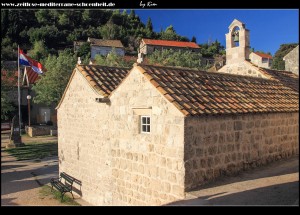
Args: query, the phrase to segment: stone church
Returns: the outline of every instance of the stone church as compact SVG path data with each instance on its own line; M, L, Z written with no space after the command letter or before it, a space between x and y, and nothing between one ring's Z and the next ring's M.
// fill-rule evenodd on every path
M76 65L62 98L57 108L58 118L58 136L59 172L65 172L81 181L81 186L77 187L78 193L83 199L94 205L162 205L184 198L187 191L221 176L231 174L283 158L298 154L299 146L299 89L298 78L286 72L280 73L259 68L247 61L249 33L241 22L235 20L230 26L230 31L226 36L228 61L222 72L207 72L184 68L166 67L135 64L132 69L99 66L95 65ZM234 47L231 32L237 30L240 38L238 47Z

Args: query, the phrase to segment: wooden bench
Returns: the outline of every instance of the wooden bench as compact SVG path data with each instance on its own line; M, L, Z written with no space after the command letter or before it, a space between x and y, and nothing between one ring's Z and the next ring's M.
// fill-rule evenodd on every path
M66 192L70 192L72 194L73 200L74 198L72 191L73 189L73 184L76 179L70 176L64 172L61 172L60 175L60 177L56 179L54 178L52 178L50 182L52 187L51 190L52 193L53 187L54 187L59 191L61 192L61 200L62 200L64 195ZM62 179L64 179L64 183L63 184Z

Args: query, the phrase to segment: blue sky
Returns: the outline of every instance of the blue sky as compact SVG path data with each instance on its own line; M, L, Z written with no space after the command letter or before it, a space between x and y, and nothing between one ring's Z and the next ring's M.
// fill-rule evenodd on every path
M299 43L299 9L294 9L286 10L281 9L267 10L266 9L254 10L247 9L241 10L236 9L234 10L210 10L206 9L184 10L166 10L135 10L136 14L138 14L143 22L146 23L149 16L151 17L153 25L155 31L159 32L162 27L163 29L172 24L178 34L186 36L190 39L194 36L196 37L198 43L204 43L211 39L212 41L219 40L225 47L225 33L228 33L228 27L235 18L246 24L246 28L250 30L250 46L256 50L268 52L269 51L273 56L279 48L281 44L288 43Z

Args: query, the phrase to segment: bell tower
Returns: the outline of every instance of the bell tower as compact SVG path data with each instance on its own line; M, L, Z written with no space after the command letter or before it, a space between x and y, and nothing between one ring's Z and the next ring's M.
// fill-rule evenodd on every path
M245 24L240 21L236 19L234 19L234 21L230 24L229 28L229 32L226 35L226 65L238 63L242 62L249 59L250 49L250 45L249 30L245 28Z

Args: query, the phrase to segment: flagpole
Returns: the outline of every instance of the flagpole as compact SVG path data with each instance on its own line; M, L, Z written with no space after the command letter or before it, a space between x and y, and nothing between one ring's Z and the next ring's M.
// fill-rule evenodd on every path
M18 104L19 120L19 133L21 137L21 99L20 84L20 66L19 59L20 55L19 57L20 53L19 46L18 44Z

